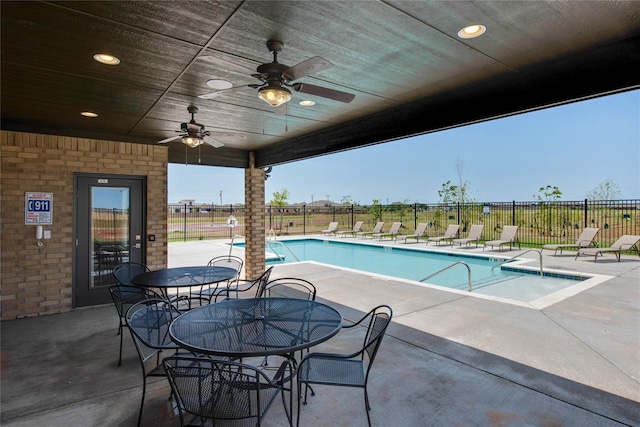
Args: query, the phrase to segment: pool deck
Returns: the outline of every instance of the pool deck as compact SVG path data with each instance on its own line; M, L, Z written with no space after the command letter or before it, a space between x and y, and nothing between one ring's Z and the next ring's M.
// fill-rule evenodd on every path
M382 302L393 307L394 316L373 369L369 385L373 426L531 426L640 426L640 257L625 255L619 263L612 254L593 262L593 257L574 258L574 251L557 257L544 253L544 268L612 276L578 293L540 307L513 304L420 285L410 282L307 262L275 266L272 277L294 276L310 280L318 288L318 299L338 309L346 319L355 319ZM112 307L105 306L57 315L2 322L2 426L63 425L135 425L141 390L140 368L130 338L126 335L122 367L116 367L118 345L116 312ZM366 426L366 418L361 390L316 387L317 393L302 410L302 426ZM228 253L228 247L218 240L169 244L169 266L200 265L217 255ZM152 383L146 399L143 425L179 426L178 418L171 414L166 381L159 379ZM343 334L322 345L322 350L333 351L356 345L349 335ZM265 420L267 426L285 425L280 403L276 404ZM537 253L525 254L533 268L539 264ZM488 251L484 254L516 255L524 251ZM483 253L482 249L455 249L456 253ZM397 245L405 247L426 247L423 242Z

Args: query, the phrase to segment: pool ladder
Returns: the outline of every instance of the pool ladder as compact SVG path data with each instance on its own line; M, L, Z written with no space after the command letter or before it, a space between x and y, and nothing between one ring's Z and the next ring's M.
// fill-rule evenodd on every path
M299 259L287 245L283 242L275 240L271 241L267 239L265 241L266 245L270 248L271 251L275 253L279 260L283 261L285 259L285 255L280 255L273 247L272 244L280 245L285 248L288 253L292 256L295 261L300 261Z
M543 266L543 262L542 251L541 251L534 249L530 249L526 251L521 253L501 262L498 264L492 267L491 271L497 267L501 267L502 265L520 257L525 254L530 252L534 252L538 254L539 255L540 267L540 276L544 278Z
M468 264L462 261L458 261L432 274L427 276L420 280L420 282L424 282L429 279L442 273L458 265L463 265L466 267L467 271L467 276L468 292L472 292L471 270Z

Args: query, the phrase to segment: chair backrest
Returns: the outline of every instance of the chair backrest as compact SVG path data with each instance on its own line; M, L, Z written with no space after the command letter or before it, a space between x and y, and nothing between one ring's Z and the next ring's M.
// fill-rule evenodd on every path
M475 240L480 239L481 236L483 231L484 225L471 225L470 231L469 232L467 238Z
M135 304L127 311L125 319L128 327L131 332L135 345L143 365L152 356L156 354L163 349L176 349L177 347L172 341L169 334L169 327L172 321L181 314L178 311L174 306L164 299L151 298Z
M328 225L328 230L334 231L332 230L337 230L339 223L337 222L330 222L329 227Z
M256 294L255 293L256 298L260 297L264 293L264 289L268 282L269 282L269 278L271 273L273 269L273 266L271 266L257 278L254 282L257 285Z
M576 243L577 246L588 246L593 240L598 233L600 229L601 228L593 228L587 227L585 228L584 228L577 240Z
M208 266L226 267L231 268L237 270L237 274L233 278L229 280L229 284L235 282L239 279L244 262L242 258L232 255L225 255L221 256L215 257L208 262Z
M124 319L124 318L131 306L137 303L150 298L160 298L160 295L150 290L134 286L123 286L113 285L109 289L112 299L120 317Z
M304 279L286 277L288 278L280 278L269 281L264 288L260 297L281 297L303 299L315 301L317 291L315 287L311 282Z
M362 353L367 353L369 360L367 367L367 373L373 363L383 337L392 318L392 308L386 305L380 305L369 312L363 319L369 316L371 317L369 321L368 329L364 339L364 343Z
M139 263L131 262L127 262L116 265L113 269L112 274L117 284L120 285L133 285L131 281L132 278L140 274L151 271L146 265Z
M391 227L389 231L389 234L396 234L399 232L401 225L402 227L402 222L393 222Z
M163 360L165 370L180 413L181 425L192 425L184 417L192 416L221 421L246 420L241 425L262 425L261 420L283 389L283 384L275 379L271 379L257 367L236 362L211 359L173 356ZM285 361L276 376L291 378L293 374L289 360ZM287 369L285 365L289 365L289 373L281 374Z
M504 226L503 230L500 237L500 240L509 241L513 241L515 238L518 230L518 226L514 226L512 225L510 226Z
M377 222L373 230L371 231L374 233L379 233L381 232L384 225L384 222L382 221L378 222Z
M357 221L354 225L352 232L356 232L360 231L361 228L364 222L365 221Z
M640 242L640 236L636 235L623 235L615 242L611 246L611 248L619 250L627 250L631 248L639 242Z
M422 236L425 234L428 224L426 223L419 223L414 233L414 236Z
M458 224L450 224L447 228L445 232L443 237L447 238L451 238L455 237L458 232L460 225Z

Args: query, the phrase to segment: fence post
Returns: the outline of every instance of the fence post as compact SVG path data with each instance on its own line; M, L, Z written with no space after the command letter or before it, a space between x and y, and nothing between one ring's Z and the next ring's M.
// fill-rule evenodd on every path
M512 220L511 224L516 226L515 219L516 202L512 201Z
M414 203L414 231L417 227L417 223L418 221L417 214L417 203Z
M588 225L588 199L585 199L584 202L584 227L586 228Z
M183 241L186 242L187 240L187 205L186 203L182 206L184 206L184 211L183 209L184 214L183 233Z
M332 221L335 221L336 215L336 209L335 204L332 208L333 213L332 214L332 219L333 217Z
M273 227L272 226L272 207L273 206L269 205L269 229L270 231Z
M459 200L457 203L457 214L458 220L458 224L459 226L461 222L460 221L460 216L461 208Z
M355 223L354 220L355 220L354 215L354 205L352 202L351 209L351 225L350 223L352 230L353 228Z
M303 235L306 235L306 204L303 204Z

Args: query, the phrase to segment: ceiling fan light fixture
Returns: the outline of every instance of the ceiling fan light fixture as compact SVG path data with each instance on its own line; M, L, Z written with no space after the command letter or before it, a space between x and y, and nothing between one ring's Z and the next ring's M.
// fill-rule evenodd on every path
M486 26L478 24L472 24L474 25L469 25L465 27L458 31L458 35L460 38L467 39L475 38L480 36L486 32Z
M276 107L290 101L292 96L290 91L283 87L273 86L270 85L259 89L258 93L258 97L270 105Z
M198 146L203 144L204 142L205 141L201 138L196 136L187 135L187 136L182 137L181 141L186 145L192 148L198 147Z

